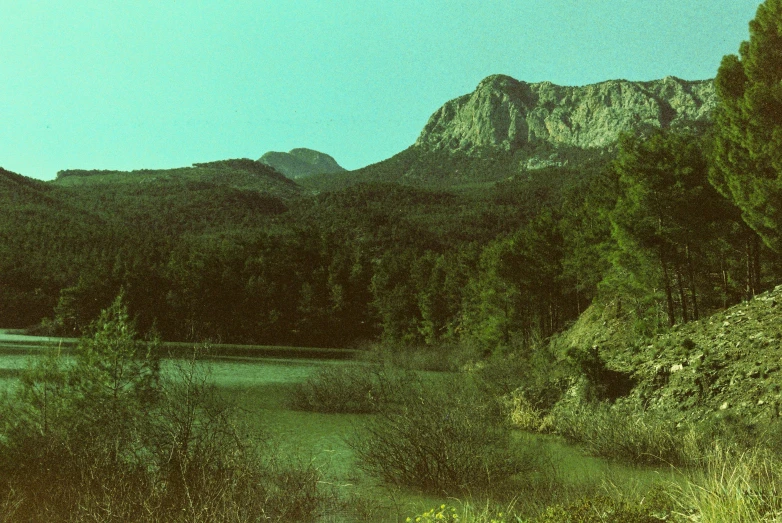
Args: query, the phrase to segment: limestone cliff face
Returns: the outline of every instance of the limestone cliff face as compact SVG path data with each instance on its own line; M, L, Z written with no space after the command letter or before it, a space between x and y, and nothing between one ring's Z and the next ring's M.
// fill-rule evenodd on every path
M602 148L611 145L622 131L631 131L645 126L662 127L706 120L717 103L712 81L686 81L673 77L647 82L616 80L580 87L559 86L548 82L529 84L501 74L485 78L473 93L452 100L432 115L415 144L417 148L475 153L488 149L512 151L543 145L576 147L582 149Z

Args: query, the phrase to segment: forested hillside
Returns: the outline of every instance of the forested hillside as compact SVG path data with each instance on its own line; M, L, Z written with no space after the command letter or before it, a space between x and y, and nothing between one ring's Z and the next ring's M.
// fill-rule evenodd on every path
M624 135L608 160L542 168L505 178L502 182L446 190L385 183L365 183L312 196L273 175L264 177L290 188L286 194L247 187L254 171L214 172L215 167L129 173L63 173L55 183L44 184L6 173L7 190L2 266L4 326L28 327L43 321L58 332L77 333L123 289L142 330L154 327L167 340L210 339L227 342L343 346L379 339L423 345L477 344L490 350L553 334L575 319L596 297L621 295L644 329L688 321L736 302L768 286L776 276L775 256L741 220L739 211L708 183L703 131L691 130L648 130L641 135ZM486 172L496 174L496 166L486 160Z
M312 175L297 184L260 160L226 160L177 169L124 172L65 170L50 184L3 172L3 240L0 253L0 326L29 327L38 324L63 333L77 333L122 290L142 331L154 328L166 339L332 346L350 346L377 339L417 345L475 345L487 352L550 336L576 319L595 299L620 299L641 333L693 320L767 289L780 275L772 238L743 204L724 153L729 106L720 106L717 131L709 123L715 103L713 82L688 82L674 78L644 83L618 81L577 88L519 82L503 75L483 80L474 93L449 102L432 117L415 145L388 160L357 171ZM333 164L321 152L293 150L308 162ZM719 77L716 90L725 97L727 79Z

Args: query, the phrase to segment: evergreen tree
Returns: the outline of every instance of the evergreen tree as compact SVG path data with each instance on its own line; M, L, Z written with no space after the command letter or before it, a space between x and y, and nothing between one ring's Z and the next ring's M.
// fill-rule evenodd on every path
M756 18L749 23L750 39L741 44L738 55L724 56L715 81L717 93L720 101L715 116L716 127L714 139L713 162L710 178L715 187L741 209L744 219L774 251L782 252L782 51L782 0L766 0L757 10Z
M701 150L700 142L695 136L666 131L656 131L647 136L623 136L614 168L618 176L619 196L610 216L613 228L612 233L617 245L616 264L624 270L630 280L626 287L640 289L647 295L650 289L659 289L663 296L669 324L699 318L703 288L697 275L703 272L701 267L714 230L710 225L731 215L732 210L723 199L707 182L707 165Z
M546 337L556 332L571 315L569 310L576 307L572 296L567 296L562 284L563 242L556 217L550 211L545 211L509 237L491 243L482 251L477 275L469 283L463 315L464 335L488 348L507 347L519 340L525 341L539 336Z

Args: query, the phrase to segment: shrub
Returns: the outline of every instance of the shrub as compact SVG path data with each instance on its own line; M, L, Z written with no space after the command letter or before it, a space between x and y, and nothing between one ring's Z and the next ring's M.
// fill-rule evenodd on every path
M372 345L365 354L365 358L371 362L400 369L439 372L449 372L458 371L463 365L476 358L477 350L464 344L451 344L423 345L419 346L406 344L386 342Z
M397 404L388 404L356 434L347 442L357 455L359 467L393 484L416 487L425 491L449 494L485 491L505 483L515 474L534 471L536 463L531 454L522 454L512 443L509 431L496 404L478 393L476 388L466 383L461 375L456 380L448 379L418 383L404 391Z
M541 345L530 352L496 356L476 366L473 372L479 386L486 394L502 398L510 419L518 427L524 430L543 431L548 429L548 413L554 405L564 394L569 383L568 370L563 362L557 361L547 346Z
M463 520L459 513L455 507L443 504L438 507L430 509L416 516L406 518L405 523L436 523L440 522L445 523L457 523Z
M296 385L291 398L291 405L294 409L331 413L375 413L386 403L394 401L400 391L416 380L414 374L379 365L363 364L341 364L332 366L325 366L303 382Z
M585 498L575 502L564 505L559 504L550 506L541 514L531 521L535 523L657 523L668 520L666 516L658 516L651 513L648 508L607 497L598 497L594 498Z
M518 522L523 521L512 513L512 507L505 508L495 507L488 502L481 508L470 502L460 503L460 508L450 505L442 504L438 507L430 509L418 515L406 518L405 523L504 523Z

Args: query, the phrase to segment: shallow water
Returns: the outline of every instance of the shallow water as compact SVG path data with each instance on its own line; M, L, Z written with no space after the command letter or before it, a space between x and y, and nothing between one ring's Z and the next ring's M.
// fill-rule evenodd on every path
M215 359L202 361L207 374L227 399L241 409L249 426L271 437L281 452L312 462L325 473L325 481L345 494L370 498L388 508L386 513L390 521L401 520L445 502L453 504L455 500L423 495L414 491L390 488L367 476L355 466L353 454L345 440L366 419L367 415L327 414L297 411L290 408L288 401L292 387L326 365L362 365L359 362L297 359L247 358L243 359ZM559 484L575 488L635 489L644 491L655 483L676 481L676 473L669 470L633 467L588 456L576 448L555 437L533 435L519 432L516 436L519 443L547 457L547 466L556 471ZM0 354L0 390L9 388L16 380L15 375L42 352L35 350L32 355L21 352ZM164 373L174 373L175 367L187 362L179 359L165 359L162 366Z

